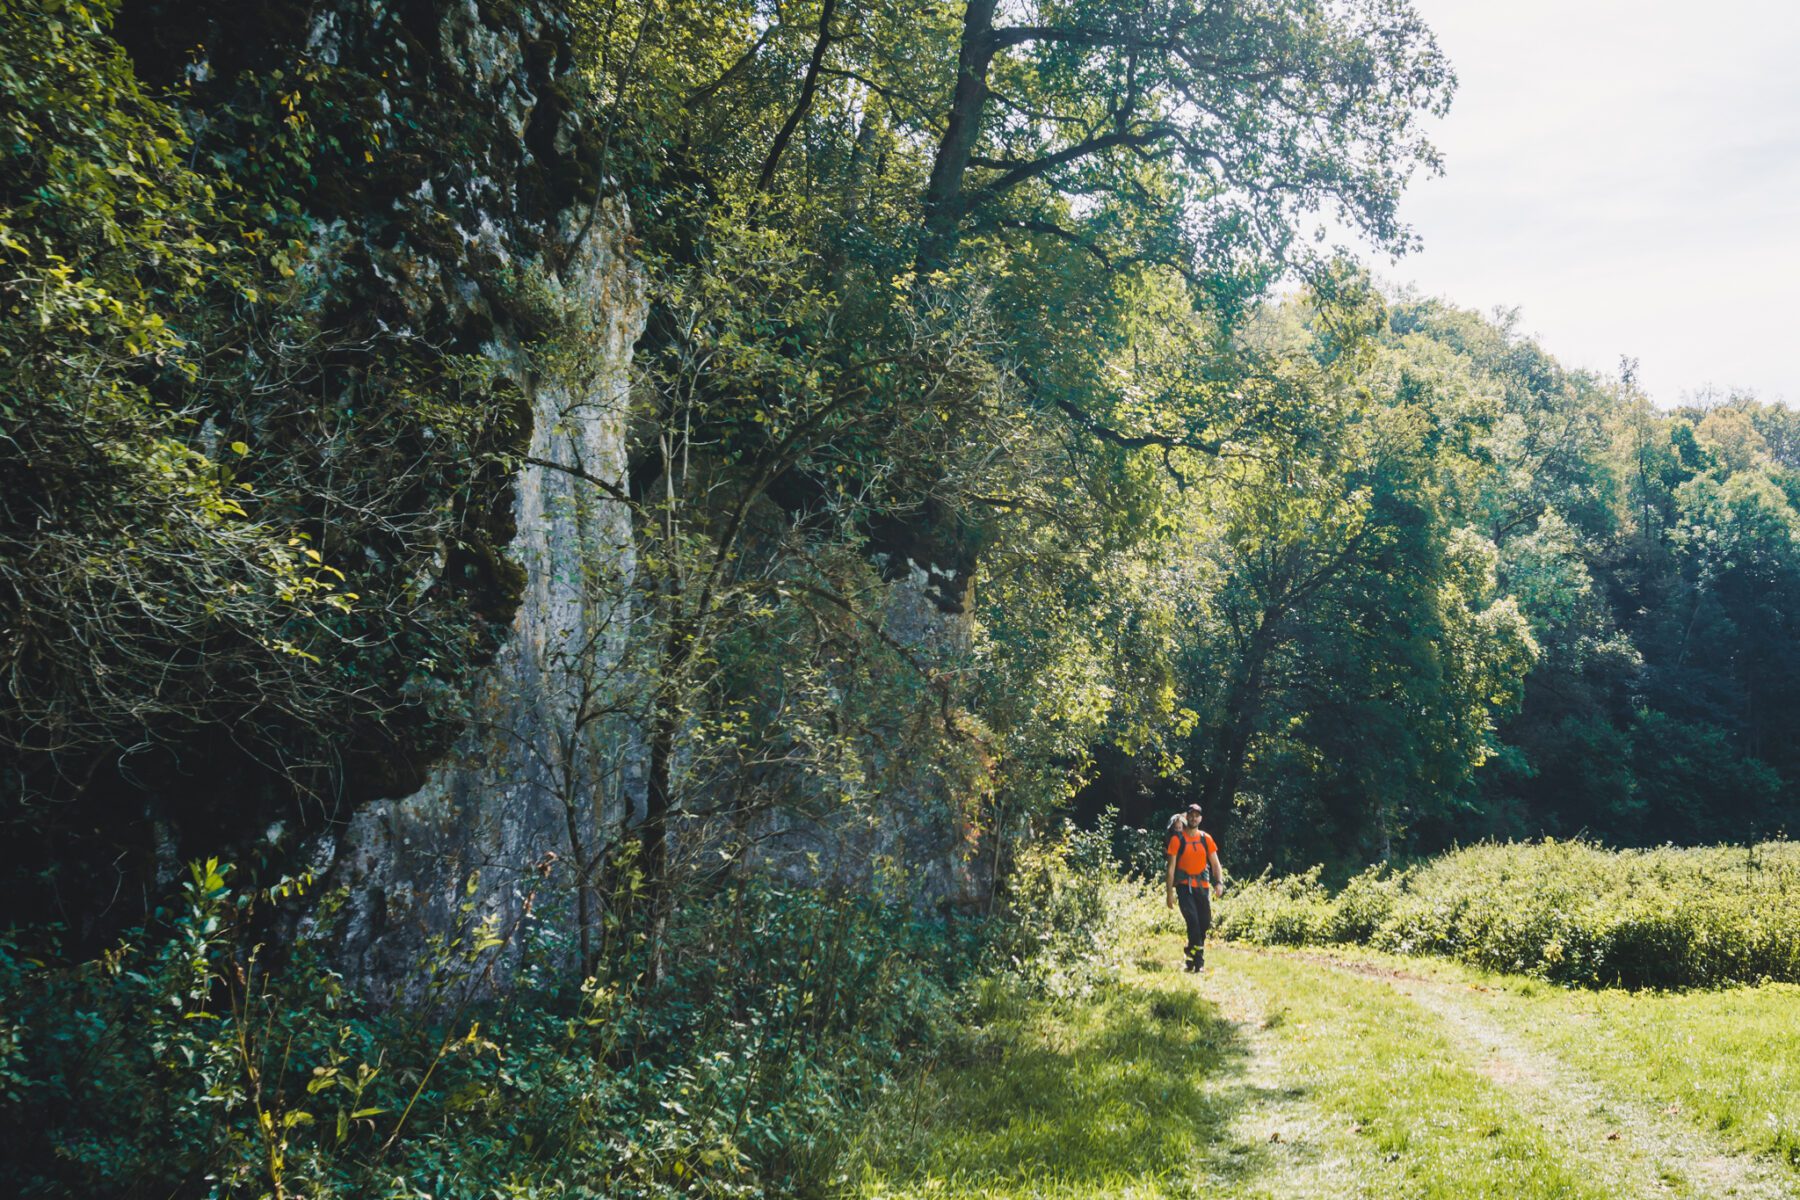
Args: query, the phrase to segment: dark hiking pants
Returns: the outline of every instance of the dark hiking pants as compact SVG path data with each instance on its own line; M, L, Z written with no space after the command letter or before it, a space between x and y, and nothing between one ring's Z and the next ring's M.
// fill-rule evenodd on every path
M1196 885L1178 884L1176 888L1178 904L1186 924L1187 934L1186 960L1189 967L1194 968L1203 965L1205 939L1211 924L1210 891L1204 887Z

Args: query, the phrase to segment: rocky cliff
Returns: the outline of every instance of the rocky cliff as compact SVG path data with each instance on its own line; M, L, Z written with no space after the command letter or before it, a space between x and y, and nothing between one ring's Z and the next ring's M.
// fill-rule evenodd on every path
M469 614L466 645L427 642L398 614L377 634L419 661L399 664L403 703L376 733L347 734L337 803L303 815L304 859L344 901L325 928L346 975L379 991L419 978L412 967L430 948L516 933L529 912L568 895L570 864L590 858L625 818L621 786L600 743L610 732L593 711L605 704L625 644L633 557L629 513L606 489L623 480L631 350L644 325L645 285L632 260L629 216L608 185L601 142L585 112L568 6L542 0L500 4L460 0L339 0L330 4L137 1L121 9L116 32L143 74L179 96L201 155L212 159L300 241L291 309L302 311L317 349L304 364L313 394L331 396L343 429L373 412L379 388L405 427L394 438L447 436L446 420L476 420L483 432L460 438L480 450L442 494L398 497L447 511L436 546L392 548L378 529L354 548L375 578L414 577L384 596ZM447 751L405 725L409 710L445 710L461 733ZM208 831L177 830L167 855L242 850L207 844ZM439 416L426 389L475 397L464 415ZM344 451L328 438L318 452L327 459ZM375 525L409 518L389 511Z
M373 987L417 986L423 977L413 968L434 946L460 942L465 963L490 933L517 954L522 928L535 908L565 925L582 919L570 908L574 877L611 840L629 815L618 747L607 743L614 726L599 718L617 698L630 616L631 522L625 506L592 481L623 481L631 351L644 319L643 282L627 251L628 229L622 209L608 205L599 218L571 232L571 249L554 281L555 296L580 326L587 351L578 366L547 373L535 369L523 347L498 340L488 347L526 396L532 427L527 462L514 482L513 521L517 533L505 552L525 572L521 600L504 645L475 690L468 729L413 794L362 806L343 830L320 839L315 865L330 885L345 888L347 904L332 934L347 974Z
M116 33L144 74L179 96L199 152L258 196L295 240L295 307L322 346L306 363L299 413L326 395L345 429L385 410L423 448L444 426L413 393L469 389L482 431L464 475L416 503L450 513L435 544L392 549L377 512L368 534L337 548L409 602L459 615L462 642L420 639L402 623L369 630L369 640L419 660L392 668L403 698L373 730L346 732L333 800L284 823L280 836L327 886L329 919L308 922L347 977L381 997L418 998L421 961L436 957L464 979L498 982L531 933L574 955L597 918L594 879L607 855L643 816L644 734L635 721L631 650L645 639L635 566L627 440L634 346L646 326L646 284L634 260L629 213L613 193L566 6L550 0L337 0L325 5L127 0ZM991 889L993 859L979 839L988 765L968 719L936 678L955 674L969 653L968 563L922 565L876 537L874 572L888 581L880 632L918 668L910 699L878 697L861 745L862 774L882 788L849 809L809 803L806 781L775 779L748 835L750 865L802 880L877 886L921 905L979 906ZM165 839L164 873L197 853L241 853L246 833L184 829ZM677 861L707 851L705 783L669 814ZM341 447L330 436L311 448L326 475ZM367 401L383 387L387 410Z

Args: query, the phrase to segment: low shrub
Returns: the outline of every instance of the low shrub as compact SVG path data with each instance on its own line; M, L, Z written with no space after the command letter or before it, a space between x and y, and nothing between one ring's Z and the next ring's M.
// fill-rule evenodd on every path
M500 999L461 1002L446 988L428 1009L388 1012L366 1006L303 940L274 956L258 942L298 885L245 895L218 862L196 866L178 907L92 963L57 964L0 939L0 1193L23 1196L744 1197L825 1192L848 1114L871 1101L920 1050L954 1030L956 1010L985 977L1016 975L1027 990L1079 988L1098 958L1108 915L1102 878L1071 868L1067 843L1030 849L1007 914L990 920L930 920L871 898L742 879L681 907L654 970L642 937L615 927L600 973L582 982L548 968L571 951L539 935L511 987ZM492 933L445 947L431 969L453 978L495 947Z
M1374 866L1334 894L1321 885L1318 871L1246 882L1220 910L1219 931L1227 938L1262 944L1358 943L1392 953L1441 955L1492 970L1521 973L1569 985L1677 988L1771 981L1800 982L1800 844L1782 841L1743 847L1610 851L1589 842L1489 843L1462 849L1404 871Z
M1220 934L1241 940L1274 945L1300 945L1331 940L1329 929L1332 909L1331 900L1320 880L1321 868L1316 867L1296 875L1281 877L1264 876L1246 884L1238 884L1228 894L1231 898L1215 907L1215 918Z

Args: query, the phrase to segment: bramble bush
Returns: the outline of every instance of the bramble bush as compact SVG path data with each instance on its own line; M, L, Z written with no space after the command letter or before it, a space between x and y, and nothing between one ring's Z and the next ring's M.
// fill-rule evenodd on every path
M1077 829L1071 825L1065 835L1072 865L1080 872L1118 876L1138 882L1161 884L1166 870L1165 847L1170 835L1162 828L1142 828L1121 824L1118 806L1108 805L1097 816L1092 830Z
M1394 953L1440 955L1492 970L1527 974L1568 985L1678 988L1800 979L1800 844L1783 841L1738 847L1612 851L1584 841L1476 845L1406 869L1371 867L1334 894L1321 883L1319 869L1288 877L1264 877L1241 885L1220 915L1220 932L1230 939L1263 944L1355 943Z
M970 991L1002 976L1024 992L1071 992L1090 982L1106 945L1107 875L1073 868L1068 840L1026 848L1004 911L992 918L930 919L871 897L738 879L678 910L657 976L645 938L615 923L597 975L574 981L554 966L572 961L571 947L526 929L526 954L511 987L498 997L460 996L458 983L426 990L436 1002L410 1011L367 1006L304 939L279 951L262 941L304 881L244 893L217 860L194 866L180 903L96 961L61 965L0 938L0 1138L8 1147L0 1187L8 1195L271 1197L745 1197L825 1192L851 1119L917 1057L952 1032ZM499 939L490 929L442 947L422 968L442 980L470 979ZM331 920L331 898L309 899Z
M1112 851L1112 831L1103 815L1101 826L1087 831L1066 822L1060 838L1028 844L1021 849L1007 883L1007 901L1012 917L992 927L982 974L989 979L1004 975L1018 976L1024 994L1066 999L1086 994L1115 967L1121 924L1125 917L1118 886L1119 870Z

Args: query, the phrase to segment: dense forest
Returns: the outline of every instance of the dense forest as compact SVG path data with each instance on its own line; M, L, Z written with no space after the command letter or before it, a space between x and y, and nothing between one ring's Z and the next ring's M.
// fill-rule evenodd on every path
M1736 395L1660 410L1634 389L1629 362L1615 380L1566 371L1498 314L1490 319L1434 301L1395 298L1370 318L1369 343L1345 383L1359 394L1349 419L1301 450L1283 445L1251 470L1226 474L1228 493L1200 501L1208 518L1170 548L1169 569L1206 572L1202 587L1186 586L1174 686L1196 720L1179 747L1190 780L1255 861L1342 866L1442 850L1479 839L1580 835L1623 846L1756 840L1794 827L1794 746L1777 725L1794 701L1795 526L1794 410ZM1107 771L1083 798L1135 812L1172 807L1189 788L1158 783L1148 765L1101 753Z
M1327 219L1383 254L1412 245L1398 207L1408 181L1441 165L1423 129L1451 104L1453 70L1405 0L817 2L0 0L0 895L4 910L0 1076L17 1134L27 1098L117 1087L201 1033L162 1029L106 1076L106 1022L244 987L264 939L288 947L306 987L267 1007L296 1021L349 1003L336 980L386 987L417 951L463 958L402 995L439 1004L449 977L549 998L512 1032L548 1060L570 1011L608 1029L605 1053L724 1090L667 1134L701 1158L605 1159L608 1194L718 1193L819 1170L797 1147L844 1078L875 1087L888 1067L857 1059L830 1078L701 1065L720 1045L790 1063L800 1044L899 1046L984 951L943 952L941 916L1048 910L1028 890L1047 833L1112 804L1134 823L1198 799L1237 872L1321 864L1344 872L1482 839L1579 835L1616 845L1745 841L1790 830L1799 811L1800 427L1793 409L1734 394L1660 408L1633 380L1563 369L1517 320L1389 290L1318 230ZM36 1189L203 1194L211 1149L148 1175L129 1151L73 1133L32 1161ZM279 1194L290 1130L212 1137L238 1117L218 1079L155 1103L200 1146L260 1147L215 1194ZM355 1131L405 1093L337 1117L346 1195L413 1143ZM408 1084L448 1113L434 1138L513 1103L429 1078L450 1050L482 1059L473 1030ZM780 948L769 978L732 976L712 904L726 894L738 937ZM541 1082L592 1121L650 1111L561 1081ZM81 1003L102 1017L60 1051L28 1022ZM866 965L861 998L815 1000L814 966ZM486 1131L488 1155L578 1135L546 1125ZM479 854L442 832L478 825L485 789L508 798ZM347 1081L375 1043L337 1050L292 1037ZM813 1109L745 1125L753 1094ZM628 994L629 1036L585 1007ZM412 854L448 864L443 881L414 874ZM289 911L319 883L323 913ZM807 888L756 900L768 878Z

